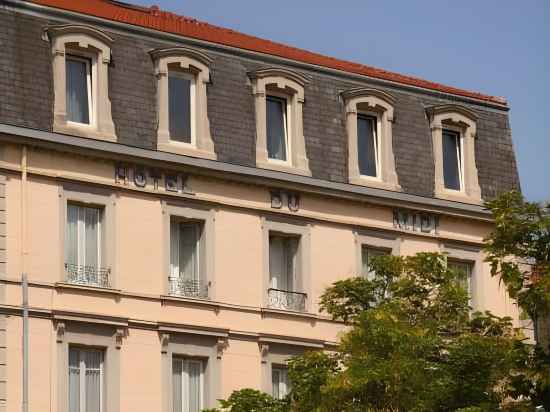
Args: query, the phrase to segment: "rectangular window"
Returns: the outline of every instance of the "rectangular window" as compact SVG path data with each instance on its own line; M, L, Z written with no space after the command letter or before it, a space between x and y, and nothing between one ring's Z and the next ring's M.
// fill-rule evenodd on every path
M448 130L443 130L442 134L443 136L443 162L444 182L445 188L455 190L462 190L463 184L463 160L461 138L460 133Z
M66 268L69 279L67 280L74 283L89 284L97 286L108 287L108 269L102 269L102 223L103 207L86 206L72 203L67 203L67 209L66 236L65 240Z
M91 69L91 63L90 59L80 57L71 55L66 55L66 104L67 120L74 122L86 124L90 124L90 112L92 105L92 96L91 92L92 88Z
M172 364L172 378L173 400L173 412L200 412L204 407L204 362L200 360L190 359L174 358Z
M173 140L186 143L192 143L192 120L193 101L192 97L194 89L194 82L193 77L189 74L176 71L169 71L168 79L169 109L169 125L170 139Z
M377 126L377 119L375 116L357 115L357 144L359 169L360 175L367 176L376 177L378 176L379 164Z
M361 275L365 277L369 280L373 280L375 276L375 272L369 268L369 266L373 257L378 256L388 255L389 253L387 250L370 247L364 244L361 249L362 267L362 271Z
M69 412L102 412L104 403L103 395L104 393L104 381L103 351L70 347L69 352Z
M204 280L201 275L201 240L203 228L202 223L193 221L183 221L176 218L172 218L170 224L170 285L171 293L185 296L198 297L206 297L206 286Z
M288 394L290 390L290 383L288 375L288 369L285 367L272 366L272 396L276 399L284 399Z
M459 284L463 287L466 292L471 293L471 278L472 276L474 263L470 262L461 261L453 260L448 260L448 266L449 268L456 271L460 275L459 280Z
M287 161L288 139L287 108L287 103L286 99L272 96L266 96L266 113L267 135L267 144L268 158L271 159L283 161Z
M270 288L277 289L283 291L295 291L296 287L296 280L295 278L299 238L294 236L270 235L269 240L269 260L270 282Z

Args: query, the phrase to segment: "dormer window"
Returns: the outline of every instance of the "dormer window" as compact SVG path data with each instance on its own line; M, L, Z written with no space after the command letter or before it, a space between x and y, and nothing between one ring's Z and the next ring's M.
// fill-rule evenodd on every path
M257 167L304 175L311 175L305 147L305 141L303 133L303 121L304 87L308 80L300 73L280 68L263 68L250 73L255 101L256 125L256 163Z
M441 105L427 109L432 133L435 171L435 197L463 202L476 203L481 203L481 192L478 180L478 174L475 159L476 114L469 109L458 105Z
M267 137L267 143L268 159L283 162L287 162L289 149L288 128L287 103L287 99L278 96L268 95L266 98L266 115Z
M447 129L443 129L442 133L443 143L443 168L444 184L445 188L451 190L462 191L464 186L463 165L463 147L462 138L459 132Z
M195 144L194 133L195 126L192 121L195 107L195 75L177 70L169 70L168 81L169 91L169 125L170 139L174 141L186 143L193 145Z
M377 178L379 175L380 166L378 132L378 120L376 116L357 114L357 139L358 157L359 171L361 176L367 176Z
M66 63L66 94L67 116L67 121L76 123L87 124L92 124L93 103L92 94L92 77L91 73L92 69L92 63L91 59L75 55L66 55L65 61Z
M346 119L346 125L348 137L348 168L349 182L353 184L368 186L391 190L400 190L397 177L393 152L393 142L392 131L394 98L388 93L373 89L357 88L341 93L345 103Z
M210 81L210 73L209 66L212 61L206 54L190 48L182 47L175 47L166 49L157 49L150 52L155 65L155 71L157 78L157 98L158 116L157 149L163 151L196 157L216 159L207 110L207 85Z
M52 65L54 81L54 116L53 129L58 132L80 136L112 141L116 140L115 129L111 114L111 105L109 97L108 86L109 75L108 70L111 57L111 46L114 40L104 33L94 28L82 25L66 24L68 25L52 26L45 29L45 37L51 42L53 60Z

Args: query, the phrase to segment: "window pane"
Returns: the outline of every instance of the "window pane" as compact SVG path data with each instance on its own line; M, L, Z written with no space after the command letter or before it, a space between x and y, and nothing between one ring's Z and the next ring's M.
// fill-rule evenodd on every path
M89 62L83 59L77 59L67 56L66 59L66 98L67 120L82 123L89 124L88 84Z
M174 74L169 74L169 119L170 139L188 143L191 143L191 80L179 76Z
M280 393L279 389L280 379L280 371L277 369L273 368L272 371L272 396L276 399L280 399Z
M270 236L269 254L270 274L270 279L271 287L277 289L287 291L294 291L294 286L295 262L299 243L299 239L295 237L277 236Z
M188 365L189 385L189 412L200 412L201 408L201 380L202 366L201 362L195 361L189 361Z
M290 383L288 375L288 369L281 367L272 367L272 396L277 399L284 399L289 392L290 388Z
M358 134L357 139L359 171L361 175L377 177L377 173L376 158L377 154L376 123L376 118L368 116L357 116L357 132Z
M185 279L188 280L198 281L197 252L198 228L196 224L188 224L182 223L180 226L180 276Z
M69 412L80 412L80 364L79 351L73 348L70 348L69 353Z
M79 210L78 206L71 204L67 204L67 215L66 238L65 242L66 244L66 255L67 263L75 265L79 264L78 263L78 256L77 252L78 244L77 236L78 222L78 216Z
M173 412L183 412L182 403L182 359L173 359L172 366L172 380L173 402Z
M444 182L445 188L456 190L461 190L460 179L461 156L460 139L459 133L443 130L443 162Z
M98 351L85 351L86 379L86 386L85 390L86 394L86 412L100 412L101 408L101 371L102 353Z
M473 269L473 264L470 262L452 261L448 261L448 267L454 271L458 272L459 276L458 283L466 292L470 293L470 282Z
M361 275L366 277L369 281L375 278L375 272L369 268L370 264L373 257L377 256L381 256L389 254L389 252L381 249L372 248L367 246L362 246L361 252L362 254L362 271Z
M170 276L173 278L178 278L180 273L179 264L180 259L179 256L180 255L179 250L179 237L180 233L179 226L179 222L171 219L170 230Z
M85 265L92 267L97 268L99 264L99 217L100 211L96 208L84 207L85 217Z
M271 159L275 159L285 161L287 160L286 149L286 100L267 96L266 101L267 143L268 157Z

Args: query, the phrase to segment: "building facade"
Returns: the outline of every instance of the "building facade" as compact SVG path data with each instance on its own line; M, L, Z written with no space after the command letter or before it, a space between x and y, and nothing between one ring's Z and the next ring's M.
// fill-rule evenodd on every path
M473 308L511 316L519 326L518 310L484 262L481 243L491 229L491 220L481 202L519 185L505 100L321 56L150 8L135 7L115 1L0 0L0 311L0 410L42 412L195 411L212 406L238 388L253 387L283 397L289 386L285 363L289 357L311 349L332 349L344 327L319 311L318 298L334 281L351 276L368 276L368 258L381 253L408 255L423 251L447 252L451 263L467 273Z

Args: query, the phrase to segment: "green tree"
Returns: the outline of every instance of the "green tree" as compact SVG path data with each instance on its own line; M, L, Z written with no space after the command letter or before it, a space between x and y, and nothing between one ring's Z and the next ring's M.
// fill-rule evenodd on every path
M320 308L336 319L349 325L334 352L310 352L289 361L289 374L292 384L290 395L280 410L301 412L368 411L494 411L505 405L509 410L524 411L534 410L534 402L540 402L541 375L532 373L534 363L543 359L533 355L534 351L522 341L523 336L511 326L511 318L501 318L488 313L472 313L468 305L469 297L460 280L463 274L449 268L444 254L423 253L410 257L381 256L373 259L370 269L375 273L372 279L352 278L336 282L320 298ZM263 409L238 409L238 403L224 404L228 411L255 410L272 411L270 404Z
M495 223L493 231L486 240L487 261L491 264L492 275L499 276L506 287L510 296L516 299L519 305L532 320L550 318L550 208L534 203L525 201L520 193L513 191L502 195L486 204L487 208L492 212ZM550 336L550 332L543 343L544 348L548 347Z

